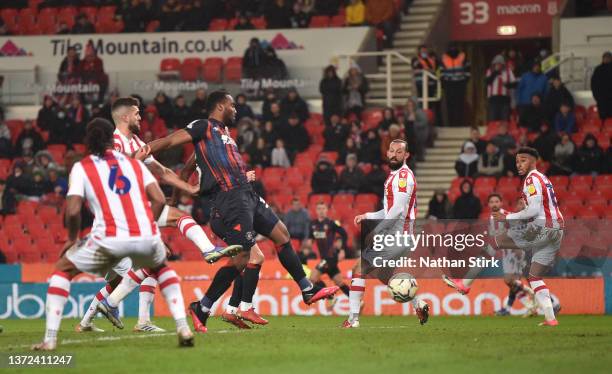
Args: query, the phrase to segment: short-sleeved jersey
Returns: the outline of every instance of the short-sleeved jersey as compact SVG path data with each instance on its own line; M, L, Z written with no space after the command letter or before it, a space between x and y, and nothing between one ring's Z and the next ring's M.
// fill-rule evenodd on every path
M196 160L197 165L202 171L200 187L202 194L214 193L219 191L228 191L240 186L249 185L246 175L246 166L241 156L235 141L231 138L230 133L226 126L221 122L211 119L210 120L202 119L191 122L186 126L185 130L190 134L195 148Z
M85 199L88 203L95 216L91 236L101 243L106 238L127 238L155 236L159 233L145 189L150 183L156 183L155 179L143 163L118 152L109 150L103 157L91 155L74 164L69 177L69 189L67 195L79 196Z
M536 223L552 228L562 228L564 224L564 219L559 209L558 204L552 183L550 181L545 175L536 170L532 170L526 177L523 184L522 195L528 205L529 203L529 198L533 196L541 196L541 201L538 215L534 217Z
M324 220L320 221L317 219L310 221L310 238L316 242L320 257L323 259L331 257L335 255L334 251L332 250L333 244L337 237L339 236L345 246L347 242L347 234L345 230L335 222L329 218L325 218Z
M134 133L130 140L117 129L114 130L113 138L114 150L120 152L124 154L131 154L133 153L145 145L145 143ZM155 160L152 155L151 155L144 159L144 164L149 164Z
M412 221L416 219L417 212L416 203L417 184L413 173L407 165L404 165L400 168L390 173L385 182L384 189L384 196L383 205L386 218L393 205L398 203L403 204L402 211L399 218L408 221Z

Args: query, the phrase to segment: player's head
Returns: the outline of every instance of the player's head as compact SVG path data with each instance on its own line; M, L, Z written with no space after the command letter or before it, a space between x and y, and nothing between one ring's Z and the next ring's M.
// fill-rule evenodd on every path
M387 156L390 168L394 170L400 169L409 157L409 153L407 149L407 142L400 139L396 139L391 142L389 148L387 152Z
M105 119L101 118L95 118L87 124L85 139L85 143L90 153L99 156L103 156L106 151L113 148L113 137L114 127L112 123Z
M212 118L222 122L227 126L231 125L235 120L236 114L235 103L233 97L228 92L221 90L215 91L210 94L207 99L206 108L210 118Z
M117 126L127 126L127 129L132 133L139 134L140 130L140 121L141 119L139 111L139 103L138 99L131 97L122 97L114 101L111 108L111 112L113 120Z
M518 151L516 157L516 164L519 175L525 175L536 168L536 163L539 157L539 153L536 149L529 147L521 147Z
M501 209L502 205L502 200L503 202L501 195L500 195L496 193L493 193L488 196L488 205L489 209L493 212L497 212Z
M320 220L325 219L327 216L328 208L326 203L322 201L321 201L317 203L316 210L317 218Z

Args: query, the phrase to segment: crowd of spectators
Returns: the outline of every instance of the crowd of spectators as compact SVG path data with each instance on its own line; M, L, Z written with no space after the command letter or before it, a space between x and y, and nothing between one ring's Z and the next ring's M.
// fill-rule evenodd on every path
M123 25L122 32L130 33L150 31L206 31L215 19L236 20L231 27L237 30L248 30L256 28L252 19L263 19L267 29L296 28L308 28L312 18L316 16L341 16L346 26L356 26L369 25L378 28L382 34L381 39L383 46L391 47L393 35L398 25L398 10L395 0L254 0L246 1L232 0L228 1L220 0L46 0L39 3L38 8L76 6L81 7L92 6L96 7L116 6L113 21L121 21ZM70 28L64 21L58 24L57 34L87 34L96 32L95 26L85 13L79 13L75 18L75 24ZM1 3L0 8L24 8L28 6L28 0L8 0ZM401 7L405 10L412 1L406 0ZM10 33L1 22L0 32Z

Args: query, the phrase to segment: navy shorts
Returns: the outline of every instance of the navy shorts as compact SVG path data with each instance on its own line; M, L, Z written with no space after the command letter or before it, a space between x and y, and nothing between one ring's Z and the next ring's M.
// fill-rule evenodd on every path
M229 245L242 245L244 251L249 251L256 243L255 239L257 234L269 237L275 226L280 220L264 200L252 190L250 186L244 186L227 191L218 192L213 199L213 206L211 220L211 227L214 233Z

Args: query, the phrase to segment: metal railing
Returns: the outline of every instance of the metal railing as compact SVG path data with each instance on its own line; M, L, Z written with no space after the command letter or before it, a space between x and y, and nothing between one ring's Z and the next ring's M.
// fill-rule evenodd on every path
M556 69L559 69L563 81L567 86L571 86L575 88L584 90L589 89L589 83L593 68L589 66L588 58L584 56L578 56L572 52L568 53L556 53L549 56L542 62L546 66L546 61L550 59L555 62L552 65L542 70L545 75Z
M370 57L385 57L385 73L364 74L367 79L384 79L386 93L385 98L386 106L391 107L394 99L393 84L393 57L397 58L401 63L411 67L411 60L407 57L396 51L367 52L359 52L348 54L343 54L336 56L339 61L339 65L340 71L348 71L351 65L357 58ZM422 92L421 97L417 97L417 100L422 103L424 109L428 109L430 102L441 101L441 81L436 75L423 69ZM429 79L433 79L437 84L436 96L432 97L429 96ZM344 60L346 63L346 70L341 64ZM400 96L395 96L399 98Z

